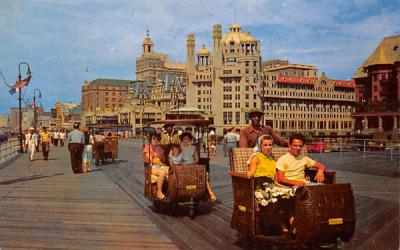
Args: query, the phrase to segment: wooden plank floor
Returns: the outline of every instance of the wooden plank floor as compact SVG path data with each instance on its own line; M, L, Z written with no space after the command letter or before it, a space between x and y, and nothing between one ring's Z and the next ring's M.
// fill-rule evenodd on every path
M236 232L230 228L230 220L232 212L232 193L231 181L227 173L229 171L228 160L219 153L216 157L212 157L211 177L214 190L221 203L212 205L208 203L202 203L199 216L192 220L184 216L185 209L171 208L165 213L157 214L152 211L150 202L143 195L143 183L144 179L142 161L140 154L141 146L138 142L136 145L127 144L121 151L123 155L129 155L124 161L112 166L105 166L102 170L118 185L136 201L142 205L149 214L154 222L161 227L166 234L182 249L219 249L223 248L232 249L240 248L245 249L251 247L237 241ZM379 157L375 158L371 157L364 161L355 157L360 157L360 153L353 155L344 155L340 158L334 154L316 154L312 156L323 162L331 169L337 171L337 182L351 182L355 193L357 218L355 235L351 242L345 244L344 249L399 249L399 192L398 161L384 161Z
M143 195L143 184L144 180L141 150L142 146L140 140L120 141L119 160L114 164L104 165L97 171L84 175L72 175L65 152L55 153L56 158L45 167L41 161L31 163L25 160L13 163L18 171L10 171L10 167L0 170L0 248L7 249L11 247L45 248L49 247L118 249L123 248L138 249L147 248L212 249L249 249L250 246L238 241L236 232L230 228L230 220L232 212L232 192L231 181L228 175L228 160L219 153L216 157L212 157L211 182L220 202L215 204L204 202L200 204L199 215L193 220L187 217L187 210L179 207L164 207L165 213L154 213L151 208L151 204ZM369 155L364 159L360 153L344 153L340 158L336 152L330 154L317 154L311 155L337 172L337 182L351 182L355 194L357 219L355 235L352 240L344 245L344 249L399 249L399 162L378 156ZM26 236L24 245L17 245L17 239ZM161 236L154 238L154 234Z
M68 249L140 249L144 248L159 249L177 249L174 243L146 216L141 207L115 185L100 171L94 171L88 174L73 175L71 170L66 148L52 148L49 161L43 162L41 154L35 154L37 160L30 162L27 153L6 167L0 169L0 249L24 248L29 249L61 248Z

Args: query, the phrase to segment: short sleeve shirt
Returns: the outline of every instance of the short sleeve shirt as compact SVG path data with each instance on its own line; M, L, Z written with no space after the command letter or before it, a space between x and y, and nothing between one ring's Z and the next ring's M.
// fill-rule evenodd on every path
M306 181L304 171L306 167L311 167L315 165L317 161L315 161L310 158L306 156L300 155L296 157L289 153L286 153L286 154L279 158L276 166L277 170L282 171L284 172L284 176L289 180Z
M262 153L258 153L253 157L257 157L259 162L258 163L256 170L254 174L254 177L268 177L272 179L275 179L276 169L276 161L273 159L266 156Z

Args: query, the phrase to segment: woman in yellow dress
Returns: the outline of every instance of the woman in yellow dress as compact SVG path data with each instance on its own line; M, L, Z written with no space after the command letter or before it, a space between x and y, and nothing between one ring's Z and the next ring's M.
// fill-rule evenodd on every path
M288 217L280 205L281 204L280 199L289 198L293 196L294 192L292 188L278 186L275 181L276 179L276 160L272 157L273 139L270 135L263 135L258 140L258 145L260 152L256 153L251 156L249 170L247 174L248 178L254 178L255 188L255 196L258 202L262 216L261 221L262 229L264 234L272 235L277 234L288 234Z

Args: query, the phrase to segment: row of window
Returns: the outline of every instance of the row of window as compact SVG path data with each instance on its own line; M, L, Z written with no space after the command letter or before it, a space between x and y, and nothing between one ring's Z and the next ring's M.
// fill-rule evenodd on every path
M309 113L311 112L305 113L289 113L280 111L274 112L267 109L271 115L273 115L277 118L288 118L307 119L318 119L337 118L335 119L342 118L349 118L349 113L345 114L343 113L339 114L331 113L326 114L316 113Z
M223 88L223 92L232 92L233 86L225 86ZM234 86L236 88L234 88L236 92L240 92L240 86Z
M309 105L308 107L305 105L299 104L301 105L293 105L282 103L280 104L282 105L270 105L269 103L265 106L272 110L276 110L295 111L308 111L329 112L352 112L353 108L350 106L333 106L313 105Z
M232 108L232 106L233 108L232 103L225 103L224 101L223 106L225 108ZM235 102L237 103L234 103L234 107L237 108L240 108L241 106L239 102ZM249 102L245 102L245 108L250 108L250 104ZM257 103L255 101L253 104L253 108L256 108L257 107Z
M196 75L196 79L198 80L199 79L211 79L211 76L209 75Z
M193 84L198 87L211 87L211 82L194 82Z
M211 100L211 98L202 98L198 97L198 103L201 103L202 101L205 102L210 102Z
M198 95L199 95L203 94L201 93L211 95L211 90L198 90Z
M223 100L232 100L232 94L224 94L223 96ZM234 100L240 100L240 94L234 94ZM250 94L245 94L245 99L248 100L250 99ZM256 100L257 98L257 94L253 94L253 100Z
M211 109L211 105L202 105L204 106L201 105L196 106L198 107L198 109L206 110L210 110Z
M321 93L312 91L312 92L306 91L308 92L299 91L285 90L287 91L279 90L268 90L268 89L264 91L266 95L271 95L283 97L287 96L300 97L324 98L341 99L345 100L345 99L349 100L353 100L355 98L354 94L347 95L345 94L333 94Z
M338 121L305 121L291 120L288 120L284 121L275 121L276 125L273 127L275 127L280 130L300 130L319 129L348 129L352 128L352 123L349 121L340 122Z

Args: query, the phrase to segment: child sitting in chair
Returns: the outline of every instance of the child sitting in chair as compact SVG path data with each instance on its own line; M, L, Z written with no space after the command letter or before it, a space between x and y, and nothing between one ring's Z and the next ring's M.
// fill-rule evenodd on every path
M183 160L183 156L181 152L180 146L177 144L172 144L171 146L171 150L169 154L169 165L172 166L179 165L181 164Z

